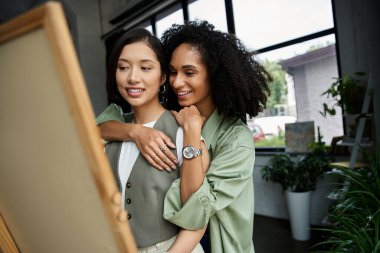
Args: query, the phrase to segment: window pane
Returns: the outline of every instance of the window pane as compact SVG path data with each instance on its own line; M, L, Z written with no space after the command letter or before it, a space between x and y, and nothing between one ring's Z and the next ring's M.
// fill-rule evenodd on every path
M184 24L183 11L181 8L162 18L156 22L156 28L157 34L156 36L160 39L165 30L172 26L172 24Z
M153 34L151 23L149 19L147 20L143 20L145 21L141 22L137 25L134 27L140 27L144 28Z
M225 32L228 32L227 26L225 6L224 0L197 0L190 4L188 8L189 10L189 19L192 20L198 19L202 20L206 20L215 26L215 29Z
M256 138L256 147L262 147L285 146L284 136L285 128L285 123L310 121L314 121L315 126L316 140L318 126L324 141L328 146L331 142L332 137L343 135L342 115L340 110L335 116L323 117L320 112L323 108L323 103L333 104L333 101L321 95L330 85L338 75L334 36L331 35L301 43L258 55L257 57L267 70L272 76L273 80L271 84L271 95L268 101L267 108L264 113L253 119L249 120L250 127L262 128L261 129L265 137Z
M257 57L260 59L269 59L273 61L279 61L294 57L298 55L301 55L314 48L318 48L333 44L335 44L335 35L333 34L331 35L325 36L315 39L296 44L276 50L275 50L260 54Z
M146 27L144 27L144 28L153 34L152 26L150 25Z
M233 0L233 4L236 34L250 49L258 49L296 38L330 28L334 27L331 0L315 0L311 1L299 0L273 0L269 1L255 0Z

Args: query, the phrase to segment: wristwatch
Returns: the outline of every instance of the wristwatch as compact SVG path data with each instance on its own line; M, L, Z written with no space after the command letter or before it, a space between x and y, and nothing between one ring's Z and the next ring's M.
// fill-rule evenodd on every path
M198 156L201 156L202 154L202 149L198 149L190 145L187 145L183 148L182 153L184 158L188 159L192 159Z

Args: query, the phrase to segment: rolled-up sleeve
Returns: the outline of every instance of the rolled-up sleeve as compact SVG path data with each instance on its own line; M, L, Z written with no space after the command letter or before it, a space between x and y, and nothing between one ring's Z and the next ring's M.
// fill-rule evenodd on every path
M164 206L164 218L177 225L184 228L192 230L196 230L204 227L208 222L211 212L211 202L215 201L214 197L209 195L211 192L209 188L209 184L207 182L207 178L205 178L202 185L197 192L193 193L184 206L182 206L180 199L180 178L173 182L166 196Z
M217 212L231 205L234 201L241 193L245 188L247 184L252 178L254 159L254 148L245 146L227 145L219 150L213 159L202 185L197 192L193 193L183 207L180 200L180 179L176 180L169 189L166 196L164 206L164 218L177 225L186 229L193 230L201 229L207 225L211 216Z
M111 121L112 120L121 122L125 122L124 115L123 117L123 112L122 108L115 104L110 104L96 119L97 126L107 121Z

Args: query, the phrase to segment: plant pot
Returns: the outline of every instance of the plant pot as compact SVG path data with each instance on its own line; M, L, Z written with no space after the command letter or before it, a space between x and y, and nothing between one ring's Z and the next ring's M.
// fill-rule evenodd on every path
M296 240L305 241L310 239L310 207L311 191L305 192L296 192L286 191L286 197L291 227L292 237Z

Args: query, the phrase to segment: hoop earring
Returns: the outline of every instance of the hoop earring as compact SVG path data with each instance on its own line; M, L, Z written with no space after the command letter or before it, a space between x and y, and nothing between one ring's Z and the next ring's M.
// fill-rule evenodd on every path
M167 103L167 99L166 86L163 84L162 84L159 89L159 99L161 104L165 107L166 107Z
M164 84L160 86L159 91L160 94L165 94L166 92L166 87ZM163 89L160 88L164 87L163 88Z

